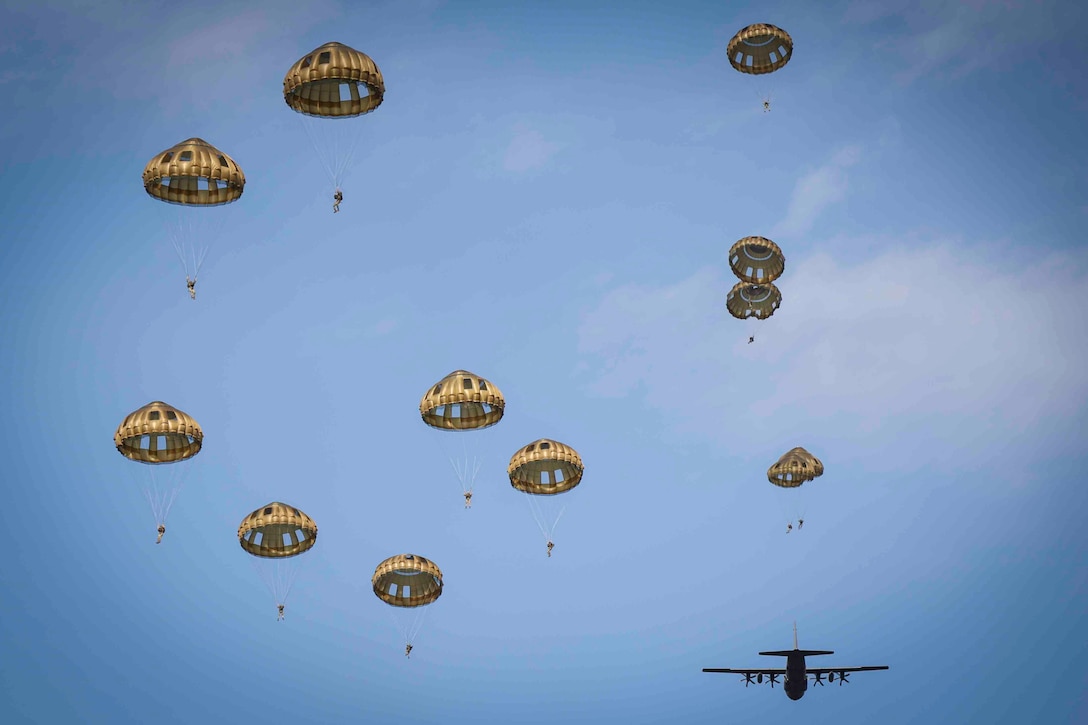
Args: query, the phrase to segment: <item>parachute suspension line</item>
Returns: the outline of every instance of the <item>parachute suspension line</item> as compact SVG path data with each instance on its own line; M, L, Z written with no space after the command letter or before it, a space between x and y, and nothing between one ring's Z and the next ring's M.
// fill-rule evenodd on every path
M406 644L410 644L415 641L419 633L422 629L428 610L428 606L414 607L417 611L413 613L412 625L406 629Z
M298 570L297 564L293 561L294 557L281 560L264 560L256 557L250 559L252 565L278 605L286 604L287 598L293 586Z
M165 475L165 481L161 480L155 469L155 464L148 464L149 468L147 476L150 481L143 484L143 490L157 523L164 525L171 509L183 484L183 478L181 472L175 469ZM185 463L175 463L168 465L177 466Z
M327 154L326 147L318 137L318 132L314 125L317 121L307 116L302 116L300 120L307 136L314 149L319 161L323 167L327 175L334 186L336 185L336 176Z
M337 188L340 188L347 169L355 154L362 134L357 132L351 134L348 149L342 156L340 162L336 168L335 181Z
M358 117L344 118L314 118L303 115L301 121L304 129L325 172L333 186L333 191L341 188L347 170L354 156L362 134L353 122L358 122Z
M549 524L549 517L545 511L545 506L543 502L538 502L535 495L526 493L524 496L529 499L528 502L532 515L546 541L551 542L559 520L562 516L566 508L565 504L561 507L558 514L553 521Z

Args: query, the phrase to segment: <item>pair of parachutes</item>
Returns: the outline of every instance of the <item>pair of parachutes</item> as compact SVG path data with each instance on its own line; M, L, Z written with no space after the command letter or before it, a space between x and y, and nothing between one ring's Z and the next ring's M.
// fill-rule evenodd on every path
M364 54L340 43L326 43L292 64L284 79L283 92L285 103L300 115L304 129L332 184L335 212L343 198L341 185L360 138L359 129L354 123L343 121L370 113L382 103L385 90L383 77L373 60ZM211 245L222 235L225 215L221 208L241 199L247 181L241 167L228 155L202 139L194 137L181 142L155 155L146 165L143 174L144 189L150 197L169 206L161 207L168 235L185 273L188 293L195 301L197 280Z
M554 530L565 509L554 497L572 491L582 480L584 465L578 452L570 446L551 439L539 439L524 446L513 454L506 470L512 488L526 494L532 513L545 538L549 558L553 547ZM469 433L475 437L483 430L497 424L503 417L506 404L503 394L490 380L465 370L457 370L446 376L429 388L422 397L419 408L423 422L444 437L451 432ZM462 441L462 455L446 449L451 465L461 485L466 508L471 507L474 483L481 464L477 456L469 454L467 441Z

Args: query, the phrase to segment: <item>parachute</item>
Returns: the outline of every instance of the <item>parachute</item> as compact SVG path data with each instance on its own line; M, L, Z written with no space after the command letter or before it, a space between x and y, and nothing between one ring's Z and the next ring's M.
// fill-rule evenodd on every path
M772 282L784 273L785 261L783 252L774 242L761 236L748 236L737 241L729 250L730 267L736 277L745 282L759 284Z
M242 549L254 557L251 561L275 599L279 620L283 620L286 601L298 572L298 556L310 550L316 542L318 530L316 523L302 511L282 502L273 502L255 510L243 519L238 529L238 539Z
M793 50L793 40L785 30L770 24L758 23L746 27L737 32L729 42L726 50L731 66L739 72L747 75L756 81L755 86L763 104L764 111L770 111L771 86L768 82L770 74L783 68L790 60Z
M200 452L204 435L199 425L190 415L161 401L153 401L126 416L115 432L114 441L116 449L127 459L143 465L136 474L154 516L159 535L157 543L161 542L167 517L189 470L189 461Z
M559 494L566 493L578 486L582 479L584 467L581 457L573 448L552 439L539 439L519 449L511 458L508 468L508 476L512 487L526 494L534 517L545 538L549 558L554 544L554 531L565 509L565 502L554 498Z
M446 376L431 387L422 397L419 408L423 423L438 432L451 465L461 485L467 508L471 503L472 493L480 465L478 432L494 425L502 419L505 408L505 400L500 390L487 379L464 370L457 370ZM460 454L448 447L450 432L471 433L467 438L462 435L457 436L460 450Z
M802 447L796 447L781 456L778 461L768 469L767 476L770 483L788 493L778 497L784 514L791 520L804 520L807 498L801 490L804 484L822 475L824 471L823 463Z
M225 210L215 208L236 202L244 191L245 175L232 158L200 138L190 138L158 154L149 161L143 172L143 185L149 196L168 205L161 207L166 229L186 275L190 295L195 300L195 283L212 243L221 235Z
M442 574L438 566L426 558L411 554L403 554L388 558L378 565L372 578L372 587L376 596L391 607L398 626L405 639L405 653L410 656L412 644L422 626L426 611L425 606L434 603L441 595L443 588Z
M374 111L383 101L385 89L383 77L375 62L363 53L340 43L330 42L315 49L300 59L288 70L283 82L283 93L286 104L300 115L304 129L332 185L332 190L337 196L336 207L343 198L340 192L345 175L357 147L361 130L354 118Z
M757 284L738 282L727 295L726 306L731 315L738 319L754 318L760 320L770 318L781 305L781 293L773 283Z

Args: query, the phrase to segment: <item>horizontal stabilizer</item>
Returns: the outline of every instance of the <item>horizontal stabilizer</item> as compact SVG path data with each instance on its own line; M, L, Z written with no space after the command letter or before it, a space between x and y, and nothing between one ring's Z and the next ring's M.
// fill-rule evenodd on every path
M808 650L792 649L794 650L772 651L759 652L758 654L762 656L782 656L787 657L791 655L812 656L835 654L833 651L812 650Z

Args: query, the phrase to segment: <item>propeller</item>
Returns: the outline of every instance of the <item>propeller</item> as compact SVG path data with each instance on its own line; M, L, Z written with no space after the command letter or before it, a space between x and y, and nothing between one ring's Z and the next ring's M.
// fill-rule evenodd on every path
M822 673L818 672L814 674L814 683L824 687L825 682L822 678Z
M848 673L844 672L840 672L839 675L839 685L841 686L844 682L848 682Z
M777 682L777 677L779 676L775 673L769 673L768 675L772 689Z
M745 687L749 687L747 686L752 683L752 674L750 673L745 673L744 677L745 679Z

